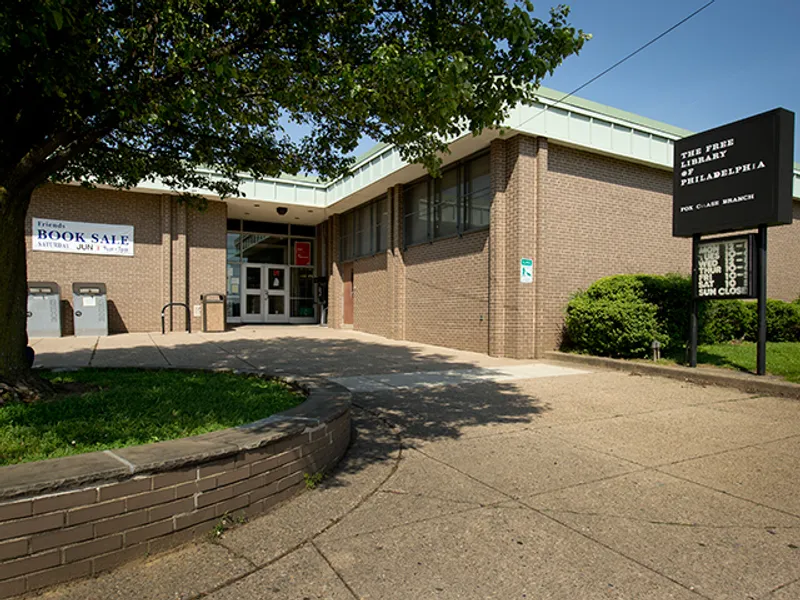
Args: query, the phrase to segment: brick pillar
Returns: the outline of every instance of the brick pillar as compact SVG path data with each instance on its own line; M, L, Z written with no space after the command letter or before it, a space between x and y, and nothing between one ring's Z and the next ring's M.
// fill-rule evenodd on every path
M343 285L339 254L340 248L340 215L334 215L327 221L328 231L328 259L329 263L328 276L328 328L341 328L343 320Z
M390 266L389 272L391 289L390 315L391 323L391 338L405 340L406 310L406 271L403 254L404 238L403 185L397 185L389 190L390 212L390 237L389 242L390 252L388 257Z
M506 216L505 296L506 302L504 356L527 360L535 356L535 316L536 288L534 283L520 283L520 259L525 258L534 260L534 270L537 269L536 243L537 187L537 138L517 135L506 143L507 188L505 196L507 209Z
M536 200L535 221L536 255L534 259L535 311L534 344L534 356L538 358L543 356L547 349L543 343L544 311L544 304L542 300L542 295L544 280L538 259L542 256L541 245L542 236L541 231L542 224L540 216L541 206L544 196L544 192L548 170L548 140L541 137L537 139L538 145L536 157Z
M492 140L490 147L490 169L492 200L490 216L489 290L489 344L488 353L493 356L505 356L505 321L506 287L505 273L506 257L506 247L507 177L506 161L507 141L503 139Z
M173 301L172 292L172 198L168 195L161 195L161 202L161 306ZM172 331L172 318L166 318L166 331Z
M188 208L187 203L181 203L176 200L173 204L175 212L173 256L173 302L187 303L191 312L191 306L188 294L188 216L187 212ZM172 307L174 318L174 331L186 331L186 310L180 306Z

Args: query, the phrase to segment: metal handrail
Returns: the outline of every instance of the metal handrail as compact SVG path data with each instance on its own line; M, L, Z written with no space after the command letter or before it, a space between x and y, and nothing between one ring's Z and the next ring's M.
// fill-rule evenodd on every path
M161 315L162 335L166 334L165 333L165 313L166 309L172 306L183 306L186 310L186 315L187 333L191 333L191 316L189 307L186 303L176 302L171 302L166 304L165 304L161 311Z

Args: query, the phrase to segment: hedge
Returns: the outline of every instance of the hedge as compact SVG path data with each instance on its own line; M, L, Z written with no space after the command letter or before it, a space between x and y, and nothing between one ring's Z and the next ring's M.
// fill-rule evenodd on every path
M616 357L642 357L650 354L653 340L658 340L666 351L682 347L685 334L688 330L691 304L691 282L689 278L678 275L619 275L603 278L592 284L588 289L573 296L567 307L565 346L570 349L598 355Z
M691 278L680 275L638 275L617 275L600 279L585 290L574 295L567 305L564 349L604 356L629 358L650 356L652 340L659 340L665 353L682 353L687 342L691 309ZM738 300L701 301L699 339L701 343L722 343L737 339L755 341L757 336L757 303ZM767 303L767 340L776 342L800 341L800 298L791 303L770 299Z

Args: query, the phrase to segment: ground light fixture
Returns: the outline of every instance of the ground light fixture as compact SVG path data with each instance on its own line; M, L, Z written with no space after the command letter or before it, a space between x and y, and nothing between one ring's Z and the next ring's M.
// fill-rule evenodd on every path
M653 353L653 361L656 362L661 359L661 343L657 340L654 339L651 344L651 348Z

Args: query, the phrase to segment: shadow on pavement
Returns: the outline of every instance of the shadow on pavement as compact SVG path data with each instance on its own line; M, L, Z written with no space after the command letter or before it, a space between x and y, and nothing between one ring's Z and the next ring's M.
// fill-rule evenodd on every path
M491 365L494 358L455 352L451 355L428 346L357 339L292 336L258 339L238 336L235 331L212 338L199 336L188 343L176 343L176 338L152 336L157 348L144 336L140 345L130 343L123 347L98 347L91 361L92 366L172 366L206 368L254 368L266 373L307 376L336 377L467 369ZM547 409L535 398L520 392L512 382L484 381L456 386L429 386L375 393L354 393L353 400L356 412L360 412L358 452L348 452L337 473L354 473L373 463L385 461L396 451L401 436L406 447L441 439L458 439L466 429L485 426L526 425ZM38 355L41 363L53 366L60 363L70 365L84 359L86 352L84 348L69 352L45 353ZM337 485L336 477L333 473L326 485ZM113 337L104 342L111 345Z

